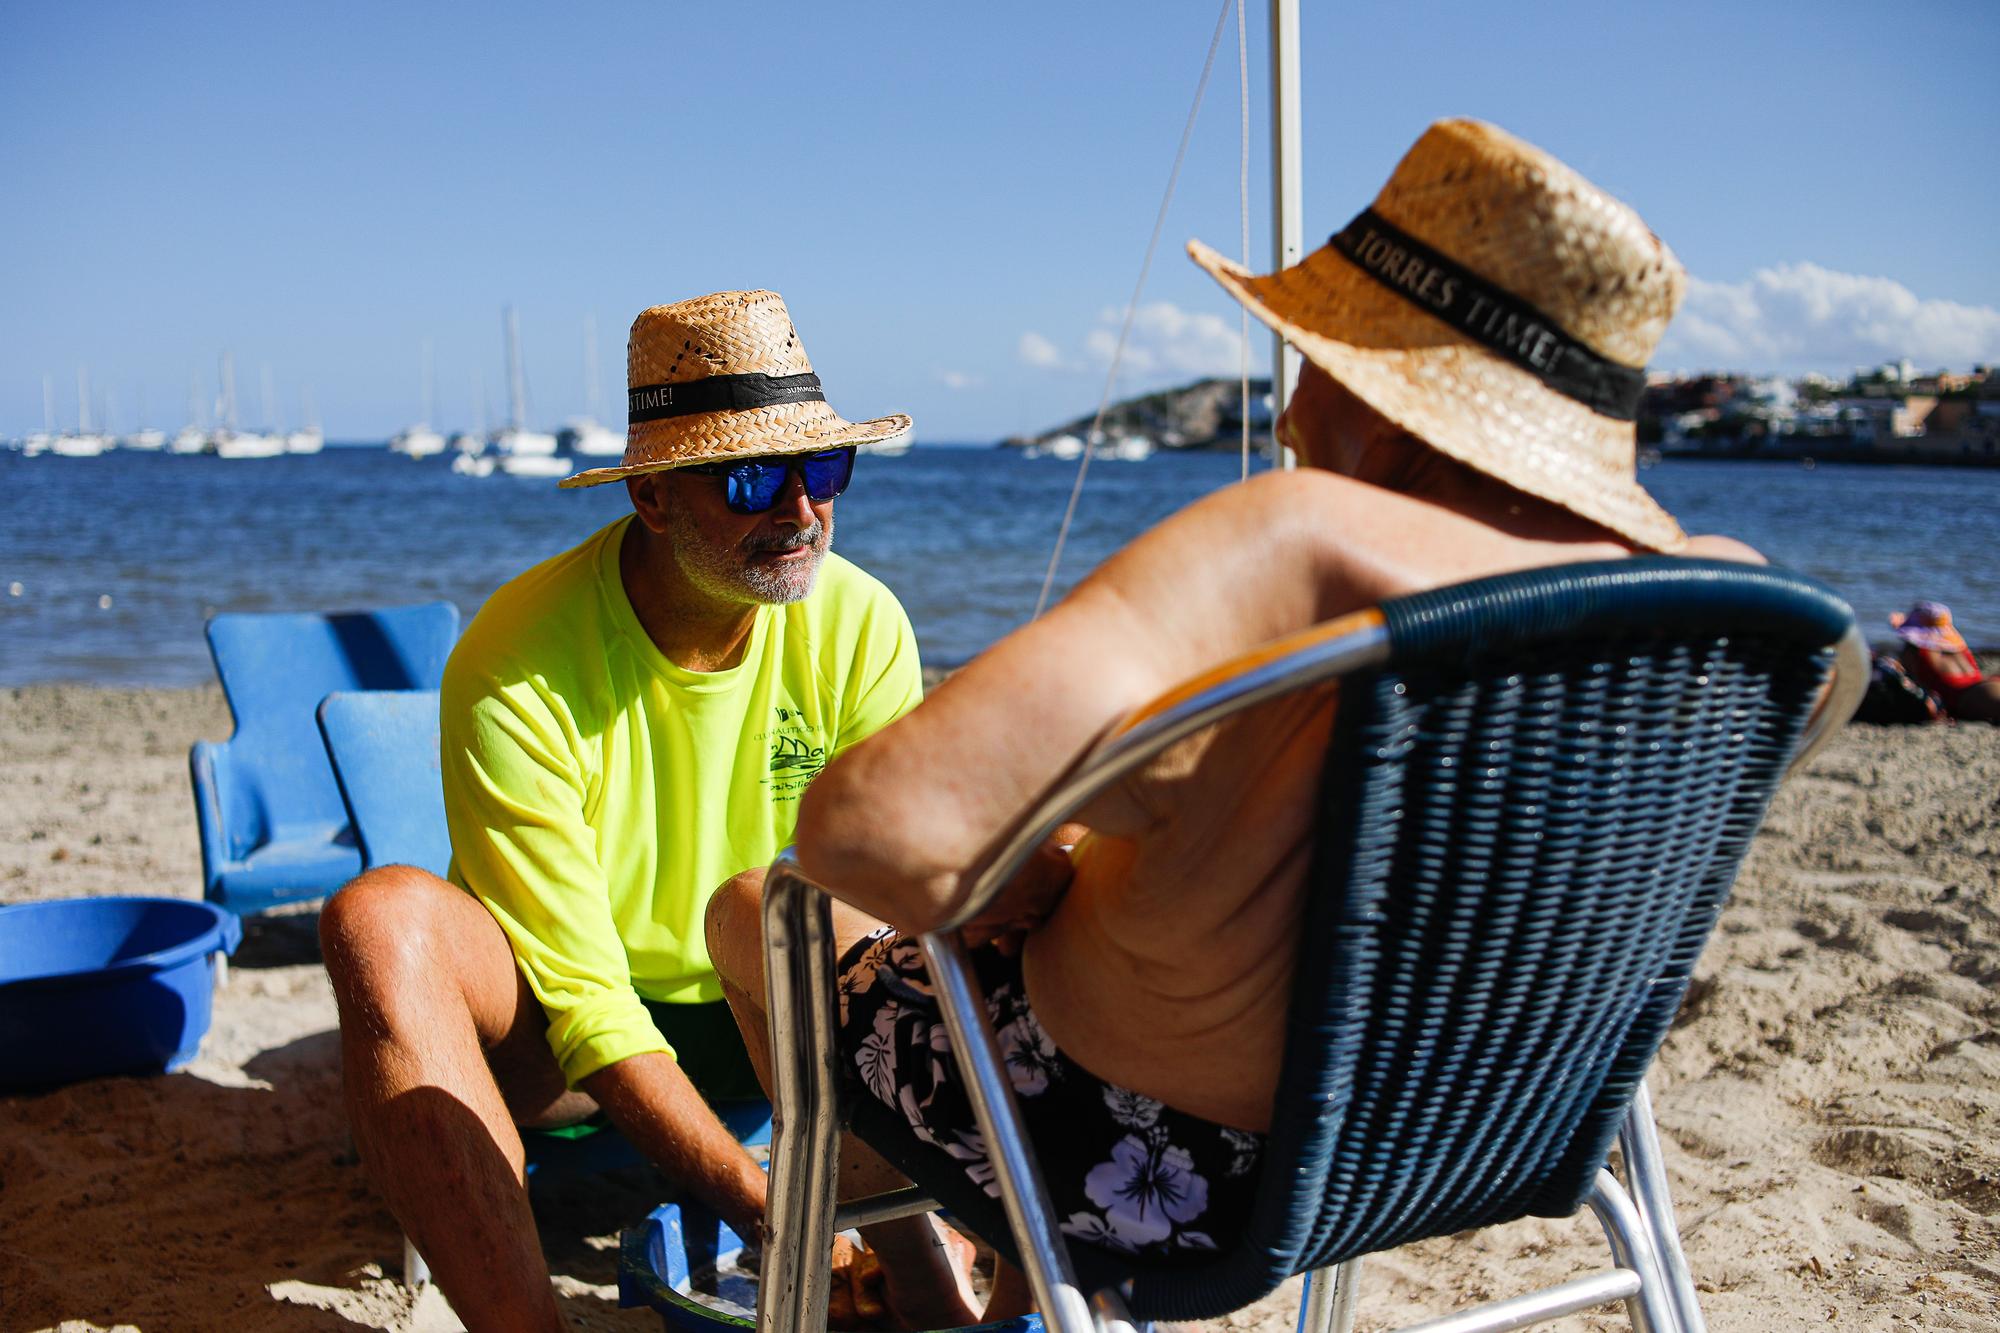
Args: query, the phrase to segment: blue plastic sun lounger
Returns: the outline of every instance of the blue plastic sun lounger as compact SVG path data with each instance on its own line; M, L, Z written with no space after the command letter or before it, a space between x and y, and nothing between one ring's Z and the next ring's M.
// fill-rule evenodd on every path
M1423 1325L1427 1329L1507 1329L1618 1300L1644 1333L1702 1329L1642 1084L1779 779L1853 711L1867 661L1848 606L1821 585L1778 569L1658 557L1560 567L1471 582L1398 600L1271 645L1216 682L1167 696L1029 812L957 915L970 920L1042 841L1100 791L1186 736L1328 681L1339 681L1280 1081L1251 1224L1213 1255L1137 1272L1111 1251L1064 1237L1050 1208L954 928L921 941L1002 1187L998 1205L959 1170L932 1171L898 1116L871 1100L841 1107L831 1051L834 1022L831 928L825 897L786 861L765 886L767 977L779 1127L756 1323L766 1333L824 1329L829 1237L859 1214L917 1205L900 1199L834 1205L839 1129L843 1120L967 1224L1024 1264L1045 1322L1065 1333L1222 1316L1264 1296L1293 1273L1314 1275L1300 1326L1312 1333L1352 1323L1355 1268L1365 1254L1530 1215L1564 1217L1590 1206L1609 1238L1613 1264L1602 1272ZM1613 1140L1621 1143L1625 1183L1605 1169Z
M235 723L234 735L220 743L196 742L190 756L206 898L241 915L329 895L361 870L361 860L314 718L321 699L341 690L435 690L458 631L458 612L449 602L386 610L331 614L222 614L208 621L207 638Z
M364 869L390 864L412 865L443 879L449 872L451 849L443 799L439 746L439 692L430 690L339 691L326 695L316 710L317 722Z

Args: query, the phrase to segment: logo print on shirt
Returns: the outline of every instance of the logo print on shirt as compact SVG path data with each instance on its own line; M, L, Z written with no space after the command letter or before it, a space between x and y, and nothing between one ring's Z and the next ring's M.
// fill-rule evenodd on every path
M808 722L802 709L790 705L773 707L777 724L761 738L769 741L768 776L764 781L774 799L795 799L826 764L827 752L822 734Z

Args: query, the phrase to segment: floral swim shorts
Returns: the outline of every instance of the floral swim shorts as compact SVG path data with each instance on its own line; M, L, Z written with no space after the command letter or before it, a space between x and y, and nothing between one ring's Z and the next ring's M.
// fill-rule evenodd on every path
M1232 1246L1246 1224L1265 1136L1212 1123L1102 1080L1057 1050L1028 1005L1018 959L983 947L970 955L994 1031L1063 1233L1156 1266L1189 1254ZM990 1199L1000 1193L917 942L885 928L853 945L839 964L840 1061L854 1095L868 1095L905 1120L917 1143L900 1156L930 1159L938 1169L957 1168Z

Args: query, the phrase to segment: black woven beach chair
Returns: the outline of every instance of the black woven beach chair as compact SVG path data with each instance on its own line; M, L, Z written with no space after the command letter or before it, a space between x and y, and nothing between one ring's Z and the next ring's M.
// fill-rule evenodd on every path
M1849 608L1825 587L1782 571L1718 562L1655 558L1560 567L1472 582L1399 600L1283 641L1143 712L1024 820L958 918L970 919L1039 842L1101 790L1183 736L1331 678L1341 681L1280 1083L1252 1224L1209 1261L1135 1274L1096 1246L1063 1243L1030 1154L954 929L922 942L1002 1185L1006 1216L958 1170L921 1176L921 1189L1024 1263L1046 1323L1069 1333L1151 1318L1215 1318L1263 1296L1295 1272L1314 1274L1300 1328L1315 1333L1351 1321L1356 1261L1397 1245L1528 1216L1566 1217L1589 1205L1607 1232L1614 1268L1422 1327L1503 1330L1622 1298L1640 1330L1701 1330L1642 1083L1779 779L1852 711L1867 665ZM787 862L769 878L765 909L778 1126L758 1325L767 1333L823 1330L829 1241L836 1227L917 1209L916 1192L834 1208L837 1128L831 943L825 899ZM901 1119L867 1098L851 1109L853 1128L898 1165L922 1169ZM1613 1139L1621 1140L1626 1186L1604 1168Z

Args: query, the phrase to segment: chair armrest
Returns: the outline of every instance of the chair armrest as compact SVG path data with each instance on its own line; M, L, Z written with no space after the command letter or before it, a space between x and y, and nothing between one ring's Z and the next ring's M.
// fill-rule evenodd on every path
M769 1017L774 1119L779 1131L771 1162L771 1183L765 1223L760 1331L824 1327L838 1154L836 973L829 897L801 872L790 848L772 864L763 888L766 1010ZM1056 1333L1095 1333L1089 1307L1075 1280L1047 1192L1032 1158L990 1024L955 932L921 937L934 986L982 1130L1037 1303Z
M1857 624L1851 624L1837 647L1832 674L1819 702L1807 723L1794 757L1787 769L1787 775L1804 767L1855 714L1865 694L1871 673L1871 656Z
M787 847L768 870L763 890L766 1010L768 1014L774 1137L763 1239L758 1328L764 1333L825 1327L830 1285L829 1263L838 1165L838 1128L834 948L829 897L799 871L794 852Z

